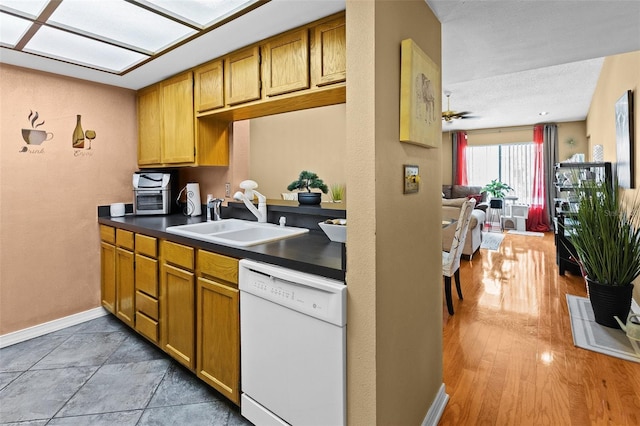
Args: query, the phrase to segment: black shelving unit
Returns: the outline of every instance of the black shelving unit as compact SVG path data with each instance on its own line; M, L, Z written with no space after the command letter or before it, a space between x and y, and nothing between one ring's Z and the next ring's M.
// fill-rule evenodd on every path
M567 270L575 274L580 274L580 267L575 261L575 250L571 242L571 232L576 223L575 217L578 207L578 192L591 190L589 182L601 182L612 183L612 164L608 162L563 162L555 164L556 176L555 186L556 190L555 215L554 219L556 254L556 261L560 275L564 275Z

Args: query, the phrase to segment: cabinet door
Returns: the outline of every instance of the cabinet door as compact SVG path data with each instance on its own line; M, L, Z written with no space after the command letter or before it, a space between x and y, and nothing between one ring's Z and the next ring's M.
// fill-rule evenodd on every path
M141 166L159 164L161 163L161 122L162 118L160 96L160 85L156 84L147 88L140 90L137 97L138 109L138 164Z
M161 285L160 302L161 315L160 319L161 337L161 345L165 351L182 364L193 370L195 366L194 354L195 350L194 340L195 330L194 324L195 320L194 308L195 298L195 285L193 273L167 264L163 264Z
M239 318L239 290L199 277L197 286L197 375L232 401L239 405L240 365Z
M193 79L192 72L186 72L161 83L162 91L162 124L163 128L162 137L162 162L166 164L185 163L194 163L195 151L193 101Z
M116 298L116 263L115 246L101 241L100 253L101 261L101 292L102 306L110 312L115 314Z
M134 327L134 300L135 296L134 277L134 257L133 252L118 247L116 250L116 316L131 327Z
M223 60L218 60L204 66L197 68L194 72L194 95L195 109L198 113L222 107L224 106L224 90L223 67Z
M305 29L274 39L264 45L262 49L262 53L264 57L264 78L266 95L271 96L309 88L309 50L308 31L305 27Z
M316 86L323 86L329 84L346 81L346 30L344 18L340 18L318 25L315 29L313 46L314 54L312 62L312 67L314 75L314 82Z
M228 56L225 60L225 92L227 105L231 105L256 100L260 98L260 64L259 47L255 46L234 53Z

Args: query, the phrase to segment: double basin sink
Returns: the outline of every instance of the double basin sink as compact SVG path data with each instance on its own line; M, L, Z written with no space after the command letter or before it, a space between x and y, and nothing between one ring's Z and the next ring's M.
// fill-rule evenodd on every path
M237 219L224 219L222 220L167 227L166 232L209 242L225 245L245 247L281 240L301 235L310 231L304 228L281 226L269 223L261 223Z

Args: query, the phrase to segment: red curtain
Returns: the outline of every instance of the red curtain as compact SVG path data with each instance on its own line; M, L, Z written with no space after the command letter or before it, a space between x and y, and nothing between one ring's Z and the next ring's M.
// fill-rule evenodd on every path
M531 205L529 209L527 224L527 230L537 232L547 232L550 228L549 220L545 210L546 197L544 171L543 151L544 135L544 125L535 125L533 139L535 152L534 153L534 161L532 201Z
M455 180L454 184L459 185L468 185L468 181L466 167L466 158L467 136L466 132L460 131L456 132L457 156L455 163L457 167L455 175Z

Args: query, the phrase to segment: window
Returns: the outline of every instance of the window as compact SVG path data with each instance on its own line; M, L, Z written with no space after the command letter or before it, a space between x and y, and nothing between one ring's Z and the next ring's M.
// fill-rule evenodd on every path
M507 184L513 188L512 194L518 197L517 203L530 204L532 200L533 172L534 162L534 142L483 146L467 146L466 152L468 184L472 186L484 186L493 179L497 179Z

